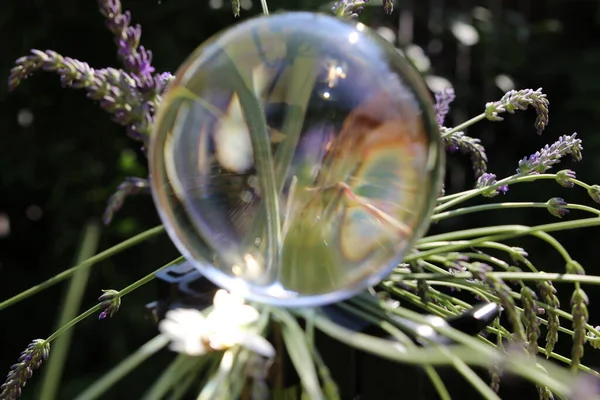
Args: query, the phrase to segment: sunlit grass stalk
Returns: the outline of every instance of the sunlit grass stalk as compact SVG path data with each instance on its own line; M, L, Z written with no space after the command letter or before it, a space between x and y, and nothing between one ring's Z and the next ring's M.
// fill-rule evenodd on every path
M44 371L42 385L38 396L42 400L52 400L56 398L59 385L71 342L72 335L72 331L68 330L54 342L52 354ZM84 268L76 271L73 275L70 281L61 306L59 317L57 320L57 329L63 326L76 316L81 304L89 276L90 272L90 268ZM75 262L77 266L87 259L91 258L96 251L100 237L100 228L97 223L94 222L87 224L83 231L82 240Z
M150 357L163 348L168 344L168 340L163 335L158 335L140 347L133 353L127 357L108 372L96 381L83 392L76 397L75 400L94 400L101 397L105 392L139 366Z
M96 255L73 267L58 274L44 282L30 288L0 303L0 311L42 291L57 283L58 283L70 277L80 269L88 268L97 263L113 256L133 246L141 243L165 231L162 225L148 230L122 242Z

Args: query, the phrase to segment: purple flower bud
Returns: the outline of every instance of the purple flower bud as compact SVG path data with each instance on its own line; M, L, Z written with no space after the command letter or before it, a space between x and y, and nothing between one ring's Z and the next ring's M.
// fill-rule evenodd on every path
M574 187L574 183L570 180L576 179L576 175L575 171L570 170L566 169L567 170L562 170L557 173L556 180L561 186L568 188L570 188Z
M100 320L104 319L107 317L112 317L119 310L121 303L121 297L118 291L112 290L103 290L104 294L100 296L98 300L101 302L101 306L105 309L98 315Z
M489 187L494 185L497 183L496 179L496 175L491 173L483 173L478 179L476 183L476 188L480 189L481 188ZM482 193L482 196L487 197L494 197L501 193L505 194L509 191L508 185L503 185L496 188L490 188L486 191Z
M597 203L600 203L600 186L598 185L591 185L588 190L588 194L592 199L594 201Z
M561 198L556 197L552 198L546 203L548 211L553 215L559 218L564 217L570 211L565 207L569 204Z

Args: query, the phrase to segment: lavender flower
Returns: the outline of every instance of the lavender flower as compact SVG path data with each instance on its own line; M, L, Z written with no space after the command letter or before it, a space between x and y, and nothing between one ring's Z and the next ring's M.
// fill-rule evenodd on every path
M447 88L442 91L435 94L435 99L434 110L436 113L436 117L439 125L443 125L446 117L450 109L450 105L454 100L456 98L454 88Z
M498 115L505 112L507 112L511 114L518 110L525 110L530 106L535 109L537 116L535 124L538 134L541 134L549 122L549 114L548 109L549 103L545 94L541 93L541 88L536 90L526 89L517 91L513 90L506 93L499 101L487 103L485 112L486 118L492 121L501 121L504 119Z
M360 14L363 10L362 6L370 0L339 0L334 4L332 8L332 12L337 16L341 18L347 18L356 19ZM385 8L385 1L384 6Z
M550 213L551 214L559 218L564 217L570 211L565 207L569 204L561 198L556 197L549 199L547 203L547 208Z
M571 356L571 367L573 371L577 371L582 357L584 353L584 345L586 341L586 327L589 317L587 305L590 303L587 295L581 288L577 288L573 293L571 300L571 312L573 316L573 346Z
M111 68L93 69L88 64L59 54L53 51L32 50L32 54L18 59L9 77L9 90L13 89L34 72L41 70L55 72L60 75L62 86L86 90L89 98L99 101L101 107L112 115L114 121L127 128L128 135L137 140L147 142L155 113L166 85L174 78L168 73L153 75L154 69L151 64L152 54L139 44L141 33L140 25L130 26L131 16L129 12L122 12L120 0L99 0L100 11L106 18L106 25L114 35L118 48L118 55L125 67L126 71Z
M151 91L156 89L153 74L155 70L151 64L152 58L152 53L139 44L141 36L141 25L131 26L131 13L128 11L123 12L120 0L98 0L100 12L106 19L105 23L110 32L114 34L114 39L118 49L118 55L126 70L135 76L139 81L139 87L144 91Z
M487 156L484 148L481 144L480 140L475 138L470 137L464 134L464 132L456 132L448 137L443 139L444 144L449 152L453 152L458 150L462 153L470 156L472 166L476 176L478 177L485 173L487 169ZM449 128L441 126L440 130L442 134L450 130Z
M22 57L16 61L16 65L11 71L9 78L9 89L13 89L24 79L37 70L43 70L59 73L62 86L78 89L84 89L90 99L100 101L100 107L111 114L115 122L127 127L130 135L134 138L140 140L148 135L150 128L150 119L146 113L144 102L136 90L136 83L133 77L125 72L111 68L96 70L92 68L86 63L61 55L51 50L43 51L33 49L30 56Z
M104 319L107 317L113 317L119 309L121 304L121 297L118 291L112 290L103 290L103 294L98 299L101 303L103 310L100 314L99 317L100 320Z
M600 185L593 185L588 188L588 194L592 199L594 201L597 203L600 203Z
M583 158L581 153L583 149L581 140L576 137L577 133L570 135L563 135L554 144L546 146L529 157L526 157L519 161L517 172L520 175L535 174L543 173L552 167L552 165L559 163L562 158L567 155L571 155L574 161L579 161Z
M135 177L128 177L119 186L117 190L110 198L102 220L105 224L109 224L114 216L115 213L119 211L123 204L126 197L143 192L148 192L150 185L149 180Z
M33 371L39 368L44 361L49 357L50 345L46 340L36 339L31 342L21 354L17 363L12 366L4 383L0 387L0 399L5 400L13 400L20 397L22 388L26 385L27 381L31 378Z
M486 264L476 262L469 265L469 269L477 279L483 282L491 288L499 298L501 303L507 314L514 331L514 336L519 343L524 343L526 338L524 328L520 318L520 314L511 295L511 288L501 279L492 274L487 273L493 271L492 267Z
M546 358L549 358L558 340L558 333L560 325L560 320L556 310L560 309L560 302L556 294L557 290L553 285L551 281L538 281L536 285L540 293L541 299L543 302L549 306L547 310L547 330L545 351L546 353Z
M521 290L521 299L523 307L523 320L525 327L525 331L527 339L527 350L530 355L534 355L537 354L537 342L541 332L539 326L540 322L537 316L537 307L536 303L537 297L536 293L531 289L527 287L523 287Z
M566 169L567 170L562 170L557 173L556 175L556 179L557 183L562 186L567 188L571 188L574 187L574 182L573 184L572 180L576 179L576 175L575 171L570 170Z
M487 173L483 173L478 179L476 183L476 188L480 189L481 188L488 187L496 184L497 183L495 174ZM482 196L487 197L494 197L501 193L505 195L508 190L508 185L503 185L496 188L492 188L482 193Z

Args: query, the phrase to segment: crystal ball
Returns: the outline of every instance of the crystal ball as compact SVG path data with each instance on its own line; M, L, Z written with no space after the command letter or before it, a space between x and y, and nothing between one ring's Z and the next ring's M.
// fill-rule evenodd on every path
M375 284L388 275L427 228L434 202L441 190L443 153L430 95L424 83L402 54L391 44L363 24L316 13L293 12L249 19L221 32L200 46L180 67L159 108L149 149L152 192L162 220L176 246L208 279L225 289L239 293L250 300L287 307L314 307L342 300Z

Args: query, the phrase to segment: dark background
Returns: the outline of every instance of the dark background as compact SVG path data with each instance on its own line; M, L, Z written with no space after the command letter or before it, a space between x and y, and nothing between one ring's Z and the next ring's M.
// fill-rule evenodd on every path
M550 100L550 124L543 137L535 135L533 110L511 116L501 123L482 122L468 132L481 139L488 150L491 171L503 176L514 173L518 161L560 136L577 131L584 142L584 161L575 166L567 159L559 168L575 167L579 178L590 183L600 183L600 141L597 134L600 117L600 1L553 0L485 1L397 0L395 14L386 17L378 6L367 8L362 20L372 26L385 26L396 32L401 45L418 44L431 59L431 73L452 81L458 96L448 123L458 123L483 111L486 102L499 99L504 92L495 84L498 74L508 74L517 89L543 87ZM125 176L146 176L146 165L137 143L125 137L123 130L81 92L61 88L57 76L40 72L10 93L0 84L0 225L11 224L0 236L0 301L71 267L86 221L100 219L108 198ZM0 3L0 80L7 78L15 60L33 49L49 49L89 63L92 67L118 66L113 41L93 0L5 0ZM143 307L155 297L152 283L125 298L121 311L112 319L100 321L91 318L76 326L59 398L70 399L132 351L157 333ZM211 8L205 0L124 0L124 6L143 27L142 43L154 52L154 64L158 71L174 71L190 52L213 33L235 22L228 0L219 8ZM3 311L0 317L0 373L4 375L30 341L51 334L65 285L61 284ZM165 234L93 267L83 308L94 306L101 289L121 289L178 255ZM359 372L367 398L381 398L375 393L401 393L406 399L433 398L426 382L415 379L412 371L367 358ZM130 197L112 225L103 229L100 249L104 249L159 223L150 196ZM155 357L116 386L105 399L137 399L172 356L165 352ZM514 211L460 219L432 228L437 231L511 222L533 224L553 220L544 210ZM570 202L592 204L583 190L559 188L554 182L512 187L505 200L545 201L558 195ZM590 274L597 274L596 229L556 234ZM468 188L474 183L469 164L462 156L451 156L448 165L447 193ZM564 268L560 258L537 240L524 240L514 243L527 248L538 268L556 272ZM449 29L457 19L477 27L480 41L471 48L460 44ZM325 3L317 0L268 1L273 12L279 9L316 9ZM536 398L534 393L521 390L514 380L505 382L505 398ZM600 300L600 292L591 286L590 323L597 321L596 302ZM453 393L466 398L478 398L462 389L464 382L452 378ZM600 364L599 357L588 345L584 361L591 366ZM23 398L35 399L37 375L28 385ZM254 0L252 9L242 12L242 19L260 13L260 1ZM557 350L568 355L571 347L568 338L563 336ZM563 303L568 306L569 286L563 285Z

